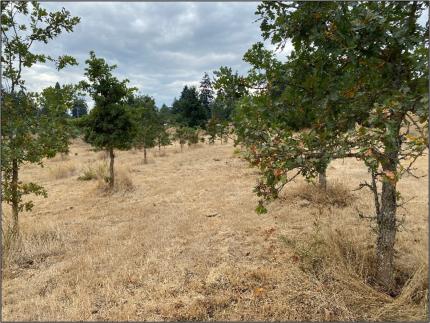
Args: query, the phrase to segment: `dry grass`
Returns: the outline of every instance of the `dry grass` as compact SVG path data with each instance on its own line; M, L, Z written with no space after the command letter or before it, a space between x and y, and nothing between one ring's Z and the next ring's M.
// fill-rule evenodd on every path
M3 264L7 270L4 273L3 279L12 279L21 274L23 270L34 269L46 265L46 260L50 257L58 256L63 253L65 248L63 236L67 233L55 227L42 225L33 222L30 227L27 223L20 228L20 235L18 239L10 240L11 232L9 214L5 214L4 217L5 220L2 227L3 231L3 251L2 256Z
M29 166L23 170L22 179L40 182L48 189L48 199L35 196L35 210L21 215L22 245L9 254L3 272L2 320L111 320L161 321L166 320L295 320L300 321L375 320L426 320L428 312L427 302L428 286L426 276L428 266L427 179L403 178L399 188L406 199L416 196L407 207L405 224L397 239L399 295L394 298L380 292L372 280L373 274L375 236L368 223L357 216L356 207L370 215L372 211L372 197L364 191L353 192L360 180L368 177L366 169L356 160L334 161L328 169L329 190L327 196L301 179L286 188L285 198L272 204L267 215L255 215L257 199L252 190L256 180L255 170L234 155L232 144L203 145L198 149L184 149L182 154L178 144L166 147L167 156L163 158L154 155L152 164L142 165L143 152L116 152L117 183L123 183L119 191L124 192L131 182L134 189L124 194L97 194L102 171L93 180L79 181L70 176L59 181L49 176L49 167L73 162L83 175L88 166L95 172L104 162L81 141L74 141L67 161L47 161L45 168ZM427 171L427 157L419 159L417 166L424 175ZM6 214L10 211L3 205Z
M102 160L107 160L109 157L109 155L107 151L101 151L97 152L97 159Z
M50 159L50 161L55 162L61 162L65 161L70 160L70 155L65 153L57 153L54 157Z
M54 165L49 168L49 173L50 177L56 180L61 179L67 178L68 177L73 176L77 173L77 169L76 165L72 162L68 161L69 162L65 162L58 165Z
M114 185L113 189L110 189L108 181L108 177L107 170L105 174L98 176L98 181L97 190L103 193L110 193L108 194L117 193L127 193L133 191L135 187L129 173L129 171L123 168L118 168L120 169L115 169L115 178Z
M355 198L351 191L351 189L337 180L328 183L326 190L322 190L318 185L310 183L303 183L293 191L288 193L283 197L286 199L290 199L290 198L298 200L299 204L302 206L310 205L325 206L333 206L342 207L350 206L354 202Z
M108 172L108 168L107 163L103 162L101 163L93 164L93 163L85 165L81 172L81 174L78 178L78 180L88 181L89 180L106 180L109 176Z

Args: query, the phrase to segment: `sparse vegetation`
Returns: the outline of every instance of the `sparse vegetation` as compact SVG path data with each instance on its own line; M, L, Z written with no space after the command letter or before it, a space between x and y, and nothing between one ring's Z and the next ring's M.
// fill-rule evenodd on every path
M68 162L70 163L63 163L59 165L55 165L53 166L49 169L50 175L52 178L57 179L61 179L69 177L75 175L77 171L77 169L74 163L72 162Z
M49 12L38 3L2 1L2 64L5 84L1 97L2 259L2 320L10 321L428 321L428 174L428 20L425 27L421 20L429 6L427 2L261 2L257 7L262 37L277 48L267 49L262 41L253 45L242 57L251 67L243 76L226 65L203 77L199 86L179 84L183 91L171 106L156 106L156 99L128 86L129 79L120 80L111 73L117 65L109 65L91 50L83 80L76 84L48 86L38 93L27 90L24 75L39 74L43 62L54 62L58 70L78 62L67 54L56 59L44 54L41 46L64 32L71 32L80 20L65 9ZM133 83L146 85L152 78L132 73ZM128 54L133 43L127 41L112 43ZM199 67L209 58L203 55L196 63ZM110 61L122 60L106 51ZM167 77L165 85L178 86ZM41 73L45 83L52 79Z
M109 184L109 177L101 175L97 175L98 182L97 189L102 192L107 193L125 193L133 191L134 185L132 180L129 174L129 172L123 169L118 169L115 173L116 180L113 189Z
M197 150L187 150L180 154L173 154L180 144L165 147L169 157L157 159L149 172L141 162L141 155L125 151L118 151L119 166L116 176L120 184L123 171L133 184L133 190L104 191L107 185L102 176L86 183L67 176L61 184L51 177L45 185L51 194L44 204L35 203L32 217L22 216L22 244L26 247L10 256L3 273L3 318L28 319L61 319L122 320L126 318L160 320L198 319L229 320L309 320L313 319L378 320L425 319L427 312L425 304L428 287L425 279L428 266L427 231L426 179L405 178L400 187L406 198L417 196L407 218L407 229L399 232L397 267L397 297L389 297L372 280L375 263L375 246L371 242L372 232L368 225L357 217L355 207L371 210L372 196L365 192L351 192L366 173L365 167L353 159L334 161L328 172L330 183L337 188L333 197L342 201L341 195L344 189L360 198L345 198L346 206L330 205L323 197L314 197L313 192L319 188L299 179L286 190L283 198L269 206L270 216L257 216L253 213L255 198L249 188L257 177L241 158L232 158L233 144L207 145ZM88 145L77 142L70 147L70 162L92 168L93 172L109 176L107 164L101 161L90 163L96 153L88 150ZM67 162L49 160L44 168L24 167L23 176L34 178L45 177L51 166ZM420 171L426 172L428 158L423 156L416 163ZM128 308L114 301L120 298L127 299ZM306 206L299 205L306 197L311 202ZM204 215L216 211L219 215L209 218ZM255 311L255 306L265 307L265 311ZM12 301L23 292L21 301ZM187 176L190 172L202 181ZM213 159L229 161L225 165ZM71 301L66 312L64 305Z

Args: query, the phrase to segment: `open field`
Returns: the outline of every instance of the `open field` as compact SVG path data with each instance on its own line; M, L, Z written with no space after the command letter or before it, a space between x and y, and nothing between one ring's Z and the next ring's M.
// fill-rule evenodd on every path
M22 180L39 182L48 190L49 198L31 197L35 202L34 210L21 216L22 249L5 255L2 286L2 320L317 320L424 320L427 316L428 222L428 178L404 177L398 186L405 198L415 197L398 215L406 214L404 226L397 238L399 295L394 298L381 293L371 280L374 237L368 222L358 218L356 207L370 215L372 211L372 200L368 191L352 191L368 175L365 167L355 160L336 160L328 168L329 194L325 196L300 179L288 187L283 199L270 205L268 214L258 216L254 211L258 199L252 191L258 174L236 155L232 143L211 145L200 144L181 153L178 145L168 147L162 157L155 148L149 152L149 164L143 164L143 151L117 152L115 163L120 184L117 192L108 195L102 191L98 180L76 180L90 166L95 170L104 162L104 153L91 151L88 145L76 140L68 157L57 156L42 168L33 165L23 168ZM417 161L418 174L427 174L427 156ZM8 214L8 207L3 204L3 211Z

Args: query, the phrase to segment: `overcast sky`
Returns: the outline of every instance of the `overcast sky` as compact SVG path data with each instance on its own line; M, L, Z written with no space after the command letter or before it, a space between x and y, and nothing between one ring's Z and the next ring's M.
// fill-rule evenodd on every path
M52 65L39 64L24 72L28 90L38 91L57 82L61 84L75 83L84 78L85 61L89 56L89 51L94 50L97 56L105 58L109 64L117 64L119 68L113 73L120 78L129 78L131 86L136 86L141 94L147 94L154 97L159 107L164 103L170 106L174 97L178 97L184 85L198 85L205 71L212 76L212 72L223 65L229 66L241 73L245 73L249 67L242 59L243 55L252 44L262 40L255 12L258 2L202 2L198 3L176 2L153 3L145 2L46 2L41 5L50 10L58 10L64 7L70 11L72 15L81 17L81 21L76 27L74 33L65 33L37 49L54 56L69 54L78 59L79 66L68 67L58 73ZM278 53L278 58L285 57L292 47L288 45L284 53ZM427 18L427 12L422 18L423 25Z
M165 103L170 106L174 97L178 97L185 84L197 85L205 72L210 73L225 64L242 73L246 72L249 67L242 59L244 53L254 43L262 40L255 12L258 2L253 2L165 3L134 2L130 3L111 2L106 3L96 2L89 3L79 2L74 3L58 2L56 3L42 3L43 7L51 10L65 7L73 15L81 17L81 21L73 33L65 33L42 47L44 51L52 55L69 54L78 59L79 66L66 68L58 73L51 65L38 65L25 73L28 89L37 91L58 81L62 84L67 83L76 83L83 78L85 63L90 50L94 50L97 56L105 58L108 64L117 64L116 77L129 79L131 85L138 87L141 93L155 97L158 107Z

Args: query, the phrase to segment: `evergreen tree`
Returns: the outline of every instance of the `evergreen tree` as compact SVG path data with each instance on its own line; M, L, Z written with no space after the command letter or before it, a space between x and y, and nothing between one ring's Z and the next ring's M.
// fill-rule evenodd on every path
M85 100L86 99L84 99L80 97L76 97L74 100L72 109L71 110L71 114L73 118L78 118L84 116L88 114L88 106Z
M206 73L205 72L201 82L200 83L200 93L199 97L200 101L206 112L208 118L212 117L211 116L211 104L214 98L214 92L212 88L212 84L208 74Z
M206 124L207 116L205 109L202 105L199 99L199 95L197 89L193 86L191 87L185 86L183 90L179 99L174 101L172 109L172 113L177 115L177 122L186 125L190 127L194 127L198 126L202 127Z
M161 120L162 120L163 124L168 125L172 125L175 121L175 119L171 108L164 104L163 104L159 111L159 115Z

